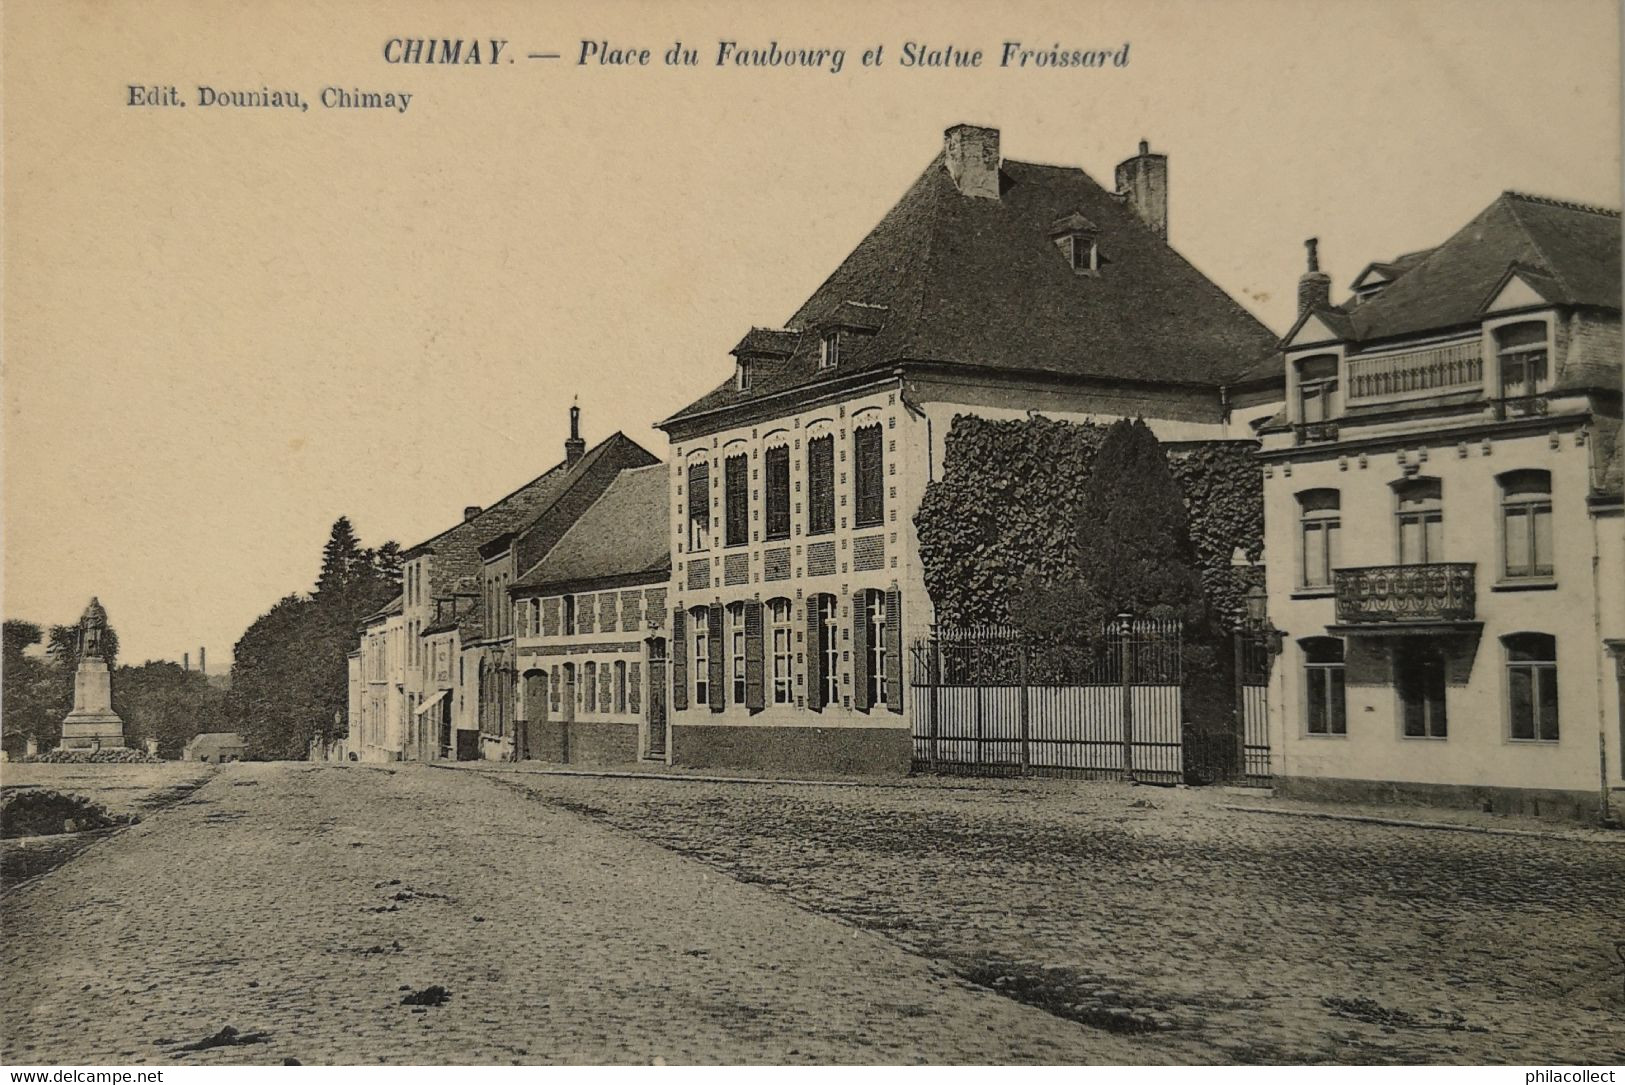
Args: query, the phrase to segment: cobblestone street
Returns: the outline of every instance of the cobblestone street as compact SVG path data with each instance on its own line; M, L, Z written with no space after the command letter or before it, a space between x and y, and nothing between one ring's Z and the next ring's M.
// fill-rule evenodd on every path
M3 1063L302 1063L779 1062L1165 1061L1176 1056L1136 1039L1065 1022L979 987L875 932L805 911L788 898L473 773L406 765L397 769L281 763L228 765L191 796L88 848L65 866L4 894ZM402 1005L402 998L438 985L451 992L443 1005ZM186 1051L230 1026L238 1043Z
M199 790L3 897L5 1063L556 1062L1617 1062L1625 1059L1625 1002L1615 942L1625 938L1625 849L1617 843L1466 834L1221 811L1212 793L1049 781L916 781L885 787L558 777L511 767L469 768L227 765ZM451 993L442 1005L403 1005L401 999L439 985ZM186 1051L231 1026L238 1043Z
M548 776L503 768L481 769L556 805L597 818L781 893L810 911L837 916L952 967L955 972L1089 1027L1138 1039L1135 1058L1158 1053L1186 1062L1513 1063L1625 1062L1625 976L1616 946L1625 939L1625 848L1618 839L1557 839L1433 830L1240 813L1219 808L1237 799L1216 792L1042 780L916 780L894 787L762 785Z

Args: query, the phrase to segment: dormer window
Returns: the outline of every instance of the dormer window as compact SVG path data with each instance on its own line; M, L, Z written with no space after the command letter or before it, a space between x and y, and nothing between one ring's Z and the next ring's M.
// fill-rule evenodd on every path
M1070 262L1075 272L1092 274L1098 270L1096 245L1093 237L1075 233L1068 238Z
M1516 324L1498 329L1496 335L1500 384L1500 399L1513 399L1536 396L1546 387L1548 372L1548 341L1547 324L1536 321Z
M820 339L818 368L822 370L835 368L839 364L840 342L838 331L828 331Z
M736 391L744 392L749 390L751 378L750 365L746 359L739 358L736 365Z
M1078 211L1056 220L1049 234L1075 274L1092 276L1098 274L1101 262L1097 244L1098 227Z

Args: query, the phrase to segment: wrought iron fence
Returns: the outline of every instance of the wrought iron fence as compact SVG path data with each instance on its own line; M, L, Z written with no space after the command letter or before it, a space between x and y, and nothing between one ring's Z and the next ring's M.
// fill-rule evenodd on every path
M1033 641L1010 627L939 628L912 646L911 673L915 761L930 770L999 774L1032 773L1086 776L1125 776L1173 783L1182 779L1182 691L1184 667L1182 632L1178 621L1131 619L1112 622L1086 644L1058 645Z

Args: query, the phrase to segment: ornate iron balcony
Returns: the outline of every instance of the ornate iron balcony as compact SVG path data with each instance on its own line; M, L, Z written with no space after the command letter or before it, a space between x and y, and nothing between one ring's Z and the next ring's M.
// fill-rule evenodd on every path
M1358 624L1474 621L1476 608L1475 566L1469 562L1375 566L1334 570L1335 602L1338 622L1345 624Z
M1318 422L1316 423L1299 423L1295 425L1296 443L1300 445L1334 441L1338 439L1338 425L1334 422Z

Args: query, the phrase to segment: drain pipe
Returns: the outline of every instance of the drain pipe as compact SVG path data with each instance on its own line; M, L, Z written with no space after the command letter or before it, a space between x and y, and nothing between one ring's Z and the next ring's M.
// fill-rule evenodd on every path
M1611 823L1609 795L1607 742L1607 714L1604 697L1604 679L1607 651L1603 639L1601 609L1602 594L1600 568L1601 564L1599 529L1599 517L1591 516L1593 553L1591 563L1593 614L1593 650L1595 654L1595 699L1598 725L1599 759L1599 824L1606 829Z

